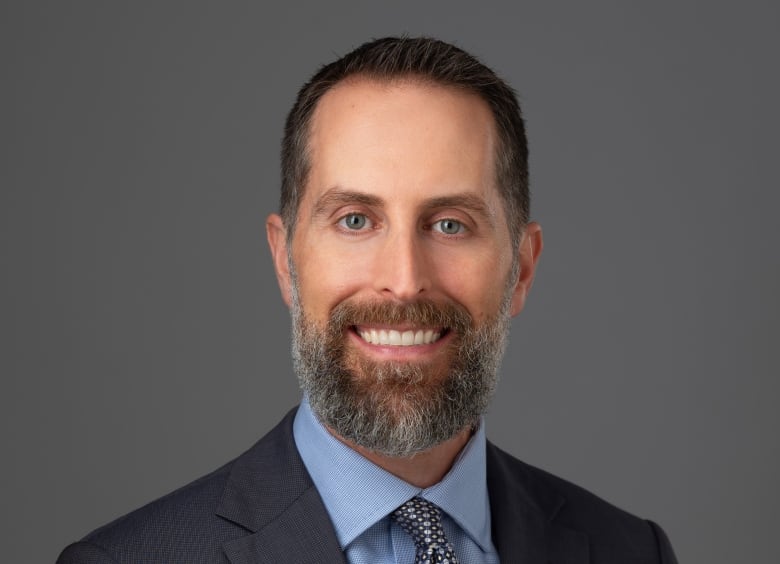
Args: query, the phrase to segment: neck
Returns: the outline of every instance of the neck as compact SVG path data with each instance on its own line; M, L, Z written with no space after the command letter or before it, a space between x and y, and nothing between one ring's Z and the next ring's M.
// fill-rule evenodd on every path
M417 487L426 488L438 483L450 469L459 453L465 446L471 437L472 431L471 427L466 427L451 439L437 445L426 451L407 457L396 457L388 456L369 450L339 436L331 428L326 427L331 434L345 444L372 462L397 477Z

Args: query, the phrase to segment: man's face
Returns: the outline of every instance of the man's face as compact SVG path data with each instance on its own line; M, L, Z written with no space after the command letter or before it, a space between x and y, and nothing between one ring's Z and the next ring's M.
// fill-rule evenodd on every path
M516 256L495 180L496 133L490 109L478 96L454 89L409 82L388 84L359 79L339 84L322 97L313 117L309 142L311 167L289 249L278 216L269 217L268 232L283 296L293 309L296 368L316 414L342 437L386 454L407 455L446 440L472 422L484 410L492 390L511 315L521 311L541 244L538 226L530 225Z

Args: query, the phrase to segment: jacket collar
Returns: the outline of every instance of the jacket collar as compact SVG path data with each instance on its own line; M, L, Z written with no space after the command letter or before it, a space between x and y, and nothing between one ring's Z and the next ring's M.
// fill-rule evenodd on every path
M292 410L276 427L234 463L217 511L218 515L246 529L251 533L228 542L222 548L232 564L277 564L281 562L293 564L346 563L325 508L297 452L292 433L292 421L296 410Z
M234 463L217 510L218 515L246 529L250 533L223 544L225 553L232 564L275 564L282 562L292 564L347 563L324 505L297 451L292 431L294 408L277 426ZM502 563L545 564L589 564L587 535L556 523L554 519L566 501L540 477L536 471L487 442L487 479L490 502L493 540Z
M520 562L527 564L589 564L588 537L583 533L566 528L555 521L556 516L565 503L564 499L545 482L540 479L537 471L507 454L488 441L487 452L487 478L491 512L493 542L499 553L500 561L509 563Z

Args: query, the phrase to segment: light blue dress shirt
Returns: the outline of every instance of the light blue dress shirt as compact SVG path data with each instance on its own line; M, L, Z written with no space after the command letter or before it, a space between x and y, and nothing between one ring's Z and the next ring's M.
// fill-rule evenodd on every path
M391 512L411 497L420 496L442 508L442 522L446 535L462 564L497 564L499 560L491 539L490 513L486 477L486 438L482 422L443 480L428 488L420 489L385 471L332 436L316 418L305 397L295 417L293 431L297 448L332 520L338 541L350 564L408 564L414 562L415 548L411 537L388 517Z

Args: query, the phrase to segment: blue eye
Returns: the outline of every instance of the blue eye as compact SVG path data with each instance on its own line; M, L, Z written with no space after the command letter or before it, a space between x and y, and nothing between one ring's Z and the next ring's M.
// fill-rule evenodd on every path
M353 213L345 216L339 220L339 224L340 224L351 230L360 230L366 227L368 220L366 216L362 214Z
M437 221L434 225L435 229L446 235L455 235L461 233L465 229L462 223L456 220L450 219L442 219L444 220Z

